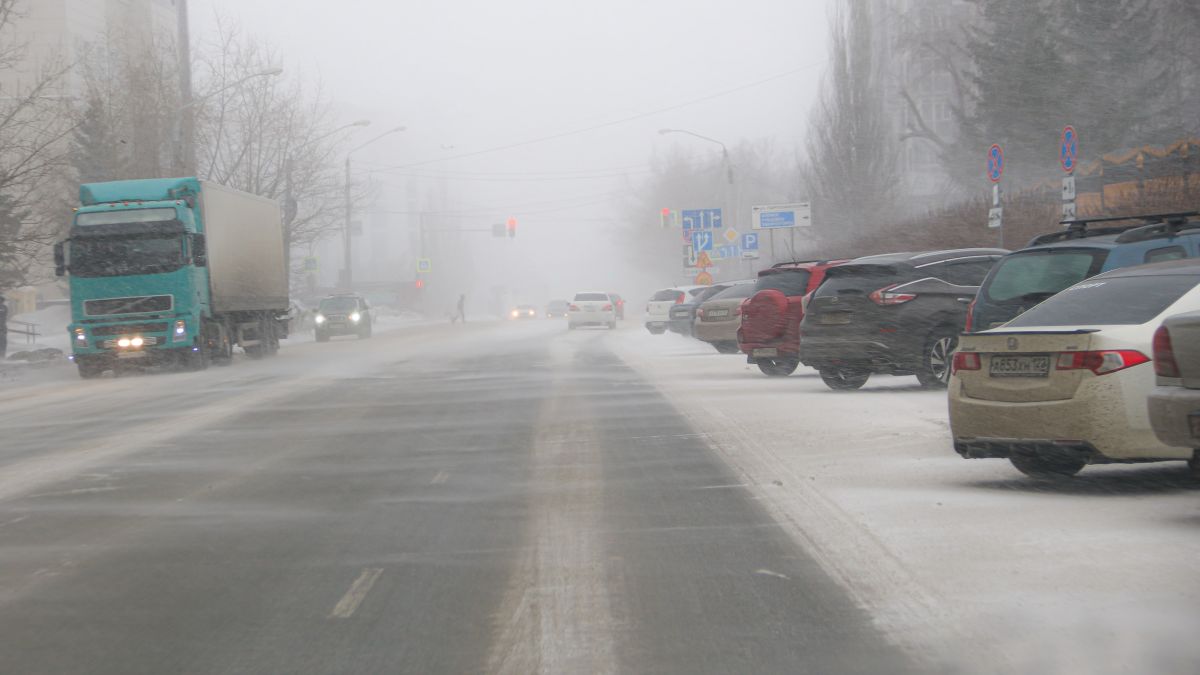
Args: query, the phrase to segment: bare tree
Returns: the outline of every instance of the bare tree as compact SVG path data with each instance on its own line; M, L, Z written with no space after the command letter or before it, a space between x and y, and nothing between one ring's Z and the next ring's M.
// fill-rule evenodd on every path
M320 89L306 88L297 77L256 77L278 66L277 54L232 26L221 24L213 42L201 46L196 78L196 147L200 176L240 190L283 201L285 219L284 230L288 253L341 229L345 202L345 180L339 161L339 148L346 139L347 126L338 126L332 106ZM355 185L351 196L355 201L366 198L366 185Z
M73 126L60 89L67 71L66 65L58 64L32 70L26 59L27 45L20 40L15 25L21 17L17 0L0 0L0 84L0 123L0 290L36 281L41 266L36 263L45 256L55 236L59 218L65 215L47 207L46 188L65 160L65 140Z
M897 140L886 115L884 104L885 93L877 62L879 56L871 30L871 8L867 0L847 0L838 5L831 20L829 65L811 120L806 141L808 155L804 175L813 193L815 227L826 235L851 236L878 226L895 202L897 186Z

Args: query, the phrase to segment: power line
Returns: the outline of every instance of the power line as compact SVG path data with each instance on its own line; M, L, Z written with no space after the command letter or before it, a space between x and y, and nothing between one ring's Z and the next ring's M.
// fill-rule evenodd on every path
M432 159L373 170L372 173L385 173L457 159L479 156L559 139L618 125L722 97L752 88L802 72L816 66L822 65L825 61L821 60L787 71L729 89L650 111L607 122L541 137L456 155Z

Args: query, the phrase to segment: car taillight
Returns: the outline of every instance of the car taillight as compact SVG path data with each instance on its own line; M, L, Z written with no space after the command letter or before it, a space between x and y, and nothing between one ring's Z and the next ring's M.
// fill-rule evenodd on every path
M580 309L577 305L573 304L572 303L569 307L569 311L576 311L574 312L580 311Z
M981 369L981 359L979 354L974 352L960 352L954 354L952 362L952 373L956 373L960 371L977 371Z
M606 304L602 307L602 311L612 311L613 309L613 305L611 304Z
M888 306L902 304L915 299L918 295L911 293L896 292L891 290L899 286L901 284L893 284L873 291L868 296L872 301L881 306Z
M682 293L679 293L675 301L675 304L682 304L685 300L685 294L681 292Z
M974 319L974 312L977 298L972 300L968 305L965 324L964 328L964 332L972 332L972 330Z
M1103 350L1101 351L1071 352L1063 352L1058 355L1056 363L1056 370L1089 370L1098 375L1107 374L1145 363L1150 361L1149 357L1135 350Z
M1156 375L1163 377L1176 378L1182 377L1173 352L1173 347L1169 331L1166 326L1160 326L1153 335L1152 349L1155 371Z
M697 309L697 317L701 319L704 315L704 311L702 308L698 308L700 309Z

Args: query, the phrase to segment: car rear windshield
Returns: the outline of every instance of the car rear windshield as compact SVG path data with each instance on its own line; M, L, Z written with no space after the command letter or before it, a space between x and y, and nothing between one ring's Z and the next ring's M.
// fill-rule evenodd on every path
M1007 326L1025 327L1032 326L1129 325L1141 324L1152 320L1200 282L1200 275L1141 275L1095 280L1081 283L1062 291L1009 322Z
M777 290L788 296L801 296L806 294L811 273L807 270L796 270L775 272L761 276L753 286L753 292L768 290Z
M755 293L756 289L756 284L744 283L731 286L712 296L709 300L740 299L749 297Z
M900 271L893 267L882 265L855 265L834 268L829 271L824 281L814 294L818 297L833 296L845 293L854 293L867 294L882 287L899 280Z
M983 288L985 299L993 303L1019 305L1039 302L1070 286L1099 273L1108 255L1108 249L1082 248L1078 249L1053 249L1011 254L1000 261L990 279L985 281Z
M673 289L668 289L664 290L661 290L655 293L651 300L652 301L673 301L677 300L680 294L680 291Z
M609 301L609 295L602 293L579 293L574 297L575 301Z

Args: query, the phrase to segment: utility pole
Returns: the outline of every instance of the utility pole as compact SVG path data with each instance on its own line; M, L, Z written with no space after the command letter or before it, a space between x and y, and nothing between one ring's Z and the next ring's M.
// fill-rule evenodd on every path
M346 292L352 290L352 227L351 223L352 211L351 184L351 166L349 153L345 159L344 197L345 201L344 216L344 247L343 276L341 285Z
M188 4L187 0L178 0L177 9L177 28L179 44L179 76L181 109L182 115L178 123L180 127L180 142L176 152L176 171L178 175L192 175L196 174L195 161L194 134L195 116L192 95Z

